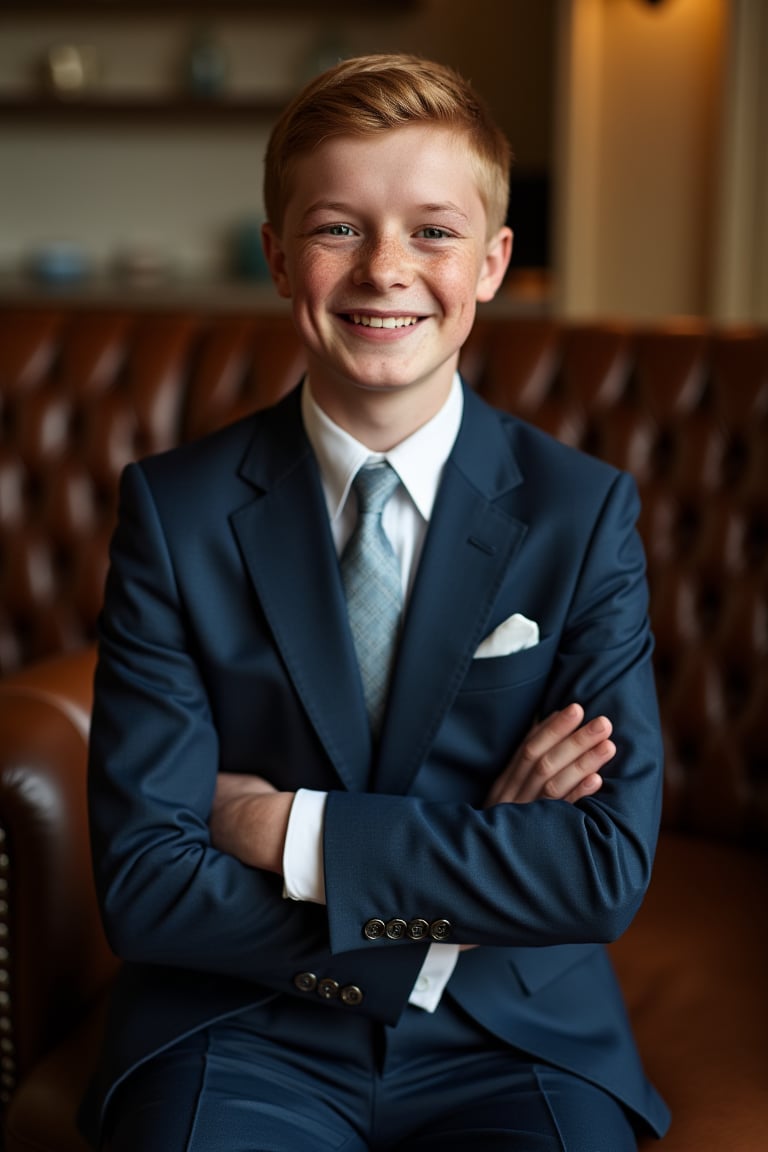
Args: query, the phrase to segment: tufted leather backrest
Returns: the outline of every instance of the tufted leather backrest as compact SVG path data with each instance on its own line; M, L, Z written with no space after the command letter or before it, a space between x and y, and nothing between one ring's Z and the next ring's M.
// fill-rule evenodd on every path
M119 475L127 462L201 434L277 398L299 379L304 364L288 318L207 317L201 313L150 312L141 314L103 309L0 309L0 673L8 671L44 654L76 648L93 638L107 564L108 543L114 523Z
M546 319L505 319L482 315L462 353L462 370L471 385L493 403L529 419L560 438L633 472L644 500L641 527L648 556L658 681L667 750L666 825L734 838L764 838L768 828L768 332L749 329L715 331L701 322L638 327L611 323L567 325ZM0 309L0 672L51 652L75 648L94 638L120 471L128 461L201 434L278 398L298 381L305 362L288 317L207 313L203 310L139 311L62 306Z

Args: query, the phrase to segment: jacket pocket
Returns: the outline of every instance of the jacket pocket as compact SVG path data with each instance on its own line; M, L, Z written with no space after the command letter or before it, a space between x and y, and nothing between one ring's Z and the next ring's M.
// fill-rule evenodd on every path
M532 995L559 978L572 968L581 963L603 946L596 943L574 944L514 949L509 961L525 992Z
M460 690L461 693L491 691L520 685L547 675L550 669L555 650L555 635L545 636L536 646L503 656L473 659Z

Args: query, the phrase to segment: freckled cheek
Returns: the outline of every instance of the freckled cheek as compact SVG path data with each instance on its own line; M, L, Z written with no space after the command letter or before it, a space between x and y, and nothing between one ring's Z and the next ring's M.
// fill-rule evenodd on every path
M467 265L449 270L445 269L434 287L436 295L443 300L446 311L461 314L474 307L476 300L478 274L474 266Z
M325 346L333 331L333 318L334 300L338 299L337 291L343 279L335 261L314 260L302 263L298 277L294 282L293 305L294 318L308 345L317 350Z
M316 302L323 302L332 290L340 284L346 275L346 269L340 266L337 260L316 260L302 270L301 281L304 295Z

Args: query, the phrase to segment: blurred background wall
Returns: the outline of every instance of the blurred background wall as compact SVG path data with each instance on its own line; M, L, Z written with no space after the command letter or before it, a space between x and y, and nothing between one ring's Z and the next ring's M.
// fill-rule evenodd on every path
M567 314L622 312L641 318L677 313L710 316L718 321L768 321L768 5L762 0L661 0L653 5L635 0L569 0L558 5L557 93L555 168L557 175L557 298Z
M250 243L260 218L262 153L275 112L306 78L341 56L370 51L413 50L453 63L481 89L511 140L516 158L510 218L518 236L515 263L500 306L549 309L568 315L702 315L739 320L768 319L768 236L766 232L768 73L768 6L761 0L430 0L392 0L387 4L250 0L179 1L0 2L0 286L5 295L39 285L46 254L76 257L72 290L153 281L169 291L184 285L215 293L235 276L257 284L260 268Z

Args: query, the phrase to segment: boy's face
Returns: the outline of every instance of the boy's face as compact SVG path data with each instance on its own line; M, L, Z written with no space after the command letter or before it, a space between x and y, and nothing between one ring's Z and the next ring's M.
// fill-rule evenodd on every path
M503 277L511 250L511 234L507 227L488 239L486 218L464 138L443 127L414 125L373 136L332 138L295 162L280 236L267 224L264 231L265 250L278 291L292 301L294 317L308 352L313 394L327 413L337 418L376 396L407 392L425 419L440 407L448 392L460 351L474 320L476 302L492 299Z

